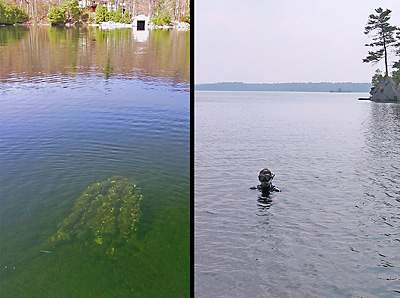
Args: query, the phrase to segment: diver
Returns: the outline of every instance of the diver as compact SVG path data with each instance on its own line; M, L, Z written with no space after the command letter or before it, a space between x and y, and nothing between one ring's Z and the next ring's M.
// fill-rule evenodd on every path
M280 192L280 190L272 184L272 181L275 176L268 168L263 168L259 173L258 178L260 182L260 184L255 187L250 187L250 189L255 189L259 190L262 194L262 197L268 197L271 192Z

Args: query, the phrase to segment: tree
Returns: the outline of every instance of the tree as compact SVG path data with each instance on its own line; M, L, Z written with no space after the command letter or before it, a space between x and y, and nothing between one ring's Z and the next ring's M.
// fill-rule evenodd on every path
M96 9L96 13L95 20L97 24L102 23L100 22L105 22L109 20L109 15L107 9L104 5L98 5Z
M48 18L52 26L53 25L61 25L66 23L73 24L79 21L80 19L81 12L79 8L79 5L77 0L69 0L65 2L60 6L55 6L51 7L48 14Z
M379 69L378 68L375 72L375 73L372 78L372 85L373 87L377 87L378 84L382 81L383 81L384 77L382 74L381 70Z
M393 68L392 75L393 79L398 83L400 83L400 60L399 60L393 64ZM396 56L400 56L400 29L399 27L396 33L397 44L395 45L396 47L396 52L395 50Z
M62 7L57 7L53 6L55 7L51 7L48 14L48 18L51 24L51 25L55 26L56 25L60 25L64 24L65 20L65 9L62 5Z
M79 8L79 4L77 0L67 0L63 5L64 9L65 7L66 17L66 22L72 24L79 21L81 13L80 9Z
M394 81L398 84L400 83L400 70L398 69L394 70L392 73L392 77Z
M8 5L10 4L5 3L0 0L0 24L9 25L17 24L18 23L23 23L27 21L28 20L28 16L25 11L13 5Z
M384 58L385 66L385 76L388 76L388 48L396 45L396 40L394 34L398 27L389 24L391 10L388 9L384 10L381 8L375 9L376 14L370 14L364 33L372 37L372 43L366 44L364 46L375 48L379 48L374 51L369 51L367 57L362 60L366 63L373 62L378 62Z
M125 11L125 12L122 17L121 21L122 23L131 24L132 22L131 17L128 11Z

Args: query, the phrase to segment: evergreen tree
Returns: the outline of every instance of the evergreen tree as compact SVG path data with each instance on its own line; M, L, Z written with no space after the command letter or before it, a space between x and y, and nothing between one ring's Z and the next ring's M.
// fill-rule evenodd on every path
M99 5L98 7L97 5L96 11L95 20L98 25L99 23L109 21L110 17L106 7L103 5Z
M394 34L398 27L389 24L391 10L388 9L384 10L381 8L377 8L379 9L375 9L376 14L371 14L369 17L368 22L365 28L365 34L371 36L373 42L369 44L364 44L366 46L378 49L374 51L373 50L369 51L367 57L363 59L363 62L369 63L370 62L378 62L384 58L385 66L385 76L388 76L388 48L396 45L396 40Z
M380 69L377 69L375 72L374 76L372 78L372 85L373 87L377 87L377 86L384 78Z
M392 75L393 79L398 83L400 83L400 60L399 60L393 64L393 68ZM396 50L395 52L397 56L400 56L400 29L399 27L396 33L397 44L394 46L396 46Z

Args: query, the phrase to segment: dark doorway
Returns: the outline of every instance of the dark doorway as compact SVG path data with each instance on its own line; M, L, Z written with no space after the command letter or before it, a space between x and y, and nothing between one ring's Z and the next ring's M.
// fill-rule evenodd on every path
M137 30L141 30L141 31L145 30L145 21L141 20L138 20L137 23Z

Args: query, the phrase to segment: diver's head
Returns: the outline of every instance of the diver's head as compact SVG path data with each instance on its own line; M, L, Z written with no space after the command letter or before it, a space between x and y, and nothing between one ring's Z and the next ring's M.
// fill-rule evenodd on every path
M263 168L259 173L258 178L261 183L264 182L271 182L275 175L267 168Z

